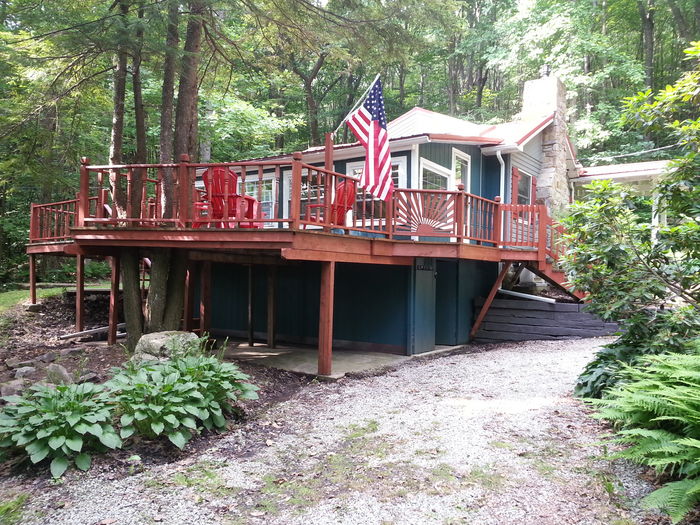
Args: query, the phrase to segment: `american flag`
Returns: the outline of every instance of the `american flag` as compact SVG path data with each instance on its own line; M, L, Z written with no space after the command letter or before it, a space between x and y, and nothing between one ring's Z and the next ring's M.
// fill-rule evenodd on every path
M386 117L383 98L381 79L377 78L370 90L364 103L354 112L350 116L347 122L349 127L360 142L367 150L364 170L361 178L360 185L377 198L387 201L391 198L394 186L391 174L391 158L389 149Z

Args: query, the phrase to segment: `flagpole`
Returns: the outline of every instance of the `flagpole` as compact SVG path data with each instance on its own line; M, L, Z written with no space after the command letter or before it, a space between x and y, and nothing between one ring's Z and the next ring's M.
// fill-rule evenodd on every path
M363 94L334 131L333 132L333 137L337 133L340 128L346 123L348 119L353 113L364 101L367 95L372 87L380 77L380 73L378 73Z

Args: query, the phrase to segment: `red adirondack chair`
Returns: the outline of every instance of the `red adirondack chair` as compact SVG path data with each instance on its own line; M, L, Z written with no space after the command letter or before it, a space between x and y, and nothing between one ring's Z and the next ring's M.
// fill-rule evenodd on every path
M353 208L356 199L357 183L354 179L344 179L337 184L334 198L330 208L330 224L340 226L346 226L346 220L347 212ZM325 208L325 204L308 204L307 211L308 220L315 222L323 222L320 216L321 210ZM320 211L315 214L311 211L316 209Z
M263 227L261 222L234 222L229 219L258 219L259 202L252 197L238 194L238 177L231 169L224 167L215 167L206 169L202 176L206 190L204 198L207 200L195 202L195 207L202 218L206 214L207 218L214 219L214 222L195 222L193 227L198 228L206 225L224 228L228 227L257 228Z

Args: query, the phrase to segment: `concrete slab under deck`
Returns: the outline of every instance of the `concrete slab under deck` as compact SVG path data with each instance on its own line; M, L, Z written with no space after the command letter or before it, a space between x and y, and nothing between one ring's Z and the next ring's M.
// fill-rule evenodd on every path
M226 360L235 360L252 362L264 366L310 375L317 376L318 352L317 348L297 346L279 345L272 349L260 343L251 348L247 343L238 344L230 342L224 356ZM358 373L375 371L398 365L408 360L459 349L463 346L452 347L440 346L433 351L413 356L408 356L377 352L365 352L350 350L334 350L332 358L332 374L328 376L318 376L330 379L338 379L349 373Z

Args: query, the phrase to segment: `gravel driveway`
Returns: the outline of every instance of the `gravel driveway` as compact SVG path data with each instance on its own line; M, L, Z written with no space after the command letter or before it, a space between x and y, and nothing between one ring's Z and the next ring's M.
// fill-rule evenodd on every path
M326 383L311 383L289 400L276 405L223 438L210 440L202 452L171 463L142 468L137 464L130 475L115 476L100 467L87 474L70 472L61 486L32 493L22 523L79 524L205 523L336 524L594 524L617 525L665 523L659 516L638 510L635 501L650 489L633 466L601 461L603 426L587 417L587 409L569 395L575 378L602 340L585 339L559 342L549 341L474 347L480 352L448 355L428 360L412 361L384 375Z

